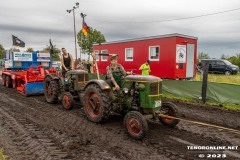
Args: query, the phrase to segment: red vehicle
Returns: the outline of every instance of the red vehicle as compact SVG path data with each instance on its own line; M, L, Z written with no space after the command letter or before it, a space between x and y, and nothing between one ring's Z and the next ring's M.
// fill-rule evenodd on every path
M2 84L3 86L7 86L9 88L14 88L24 95L27 96L32 95L43 94L44 92L44 82L45 74L52 73L56 73L56 71L51 65L51 54L47 53L39 53L39 51L37 51L32 53L16 52L11 53L10 58L10 59L6 61L4 70L2 72Z
M141 71L139 71L139 67L149 59L151 62L150 66L151 70L150 74L161 78L178 79L193 78L196 73L197 44L197 39L196 37L178 34L168 34L170 35L165 35L149 37L134 39L118 41L110 42L99 44L94 45L94 53L113 54L118 54L118 62L123 65L126 70L134 70L134 73L141 74ZM97 57L97 61L100 61L98 66L100 73L106 74L106 68L110 63L110 59L106 56Z

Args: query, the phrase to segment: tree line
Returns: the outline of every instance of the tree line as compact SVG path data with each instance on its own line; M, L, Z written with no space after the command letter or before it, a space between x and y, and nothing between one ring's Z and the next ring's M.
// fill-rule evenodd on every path
M234 56L224 55L226 54L221 55L220 59L224 59L227 60L233 64L238 66L240 69L240 53L238 53ZM199 62L200 59L211 59L211 58L208 54L203 52L199 52L198 54L197 61Z
M99 31L90 27L89 26L87 36L84 36L82 30L82 29L78 32L77 36L78 42L78 44L81 49L81 53L85 54L89 54L89 53L93 52L93 44L95 43L100 44L104 42L106 42L104 35ZM60 60L60 56L61 50L58 48L54 47L54 51L52 56L52 60L54 61L58 61ZM0 43L0 59L4 59L6 55L6 51L2 45ZM49 53L50 51L50 46L48 46L39 51L42 53ZM25 52L33 52L36 51L32 48L27 48ZM14 52L20 52L20 50L18 49L13 49Z
M55 61L59 61L60 59L60 57L59 56L61 51L60 50L60 49L54 47L53 55L52 56L52 60ZM6 56L6 51L2 45L0 43L0 59L4 59ZM40 53L49 53L50 51L50 46L46 46L48 47L42 49L41 51L40 49ZM36 51L32 48L28 48L23 52L33 52ZM14 52L20 52L20 50L15 48L12 49L14 50L10 49L10 51L12 50Z

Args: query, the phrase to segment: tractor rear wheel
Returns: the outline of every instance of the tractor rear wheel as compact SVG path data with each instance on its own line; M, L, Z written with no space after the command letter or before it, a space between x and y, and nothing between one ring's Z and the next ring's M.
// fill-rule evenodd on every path
M12 88L12 80L10 76L6 76L6 85L8 88Z
M73 108L73 97L71 93L69 92L65 92L63 95L62 100L62 104L63 108L69 110Z
M94 84L90 84L86 89L85 91L84 98L84 110L87 117L90 121L97 123L103 122L107 120L109 116L111 109L111 102L107 91L101 89L98 85Z
M143 138L146 134L148 130L148 125L146 120L140 112L134 111L129 111L124 118L124 125L127 133L133 138L137 140L139 140Z
M166 102L162 104L161 111L160 109L161 114L168 115L166 116L178 117L178 113L179 115L177 108L177 107L174 103L168 102ZM174 127L179 123L179 120L171 118L169 118L161 116L159 119L161 123L167 126Z
M51 77L46 77L44 81L44 92L45 100L49 103L54 103L58 102L59 87L57 81L52 79Z
M5 86L6 86L6 75L4 73L2 76L2 85Z

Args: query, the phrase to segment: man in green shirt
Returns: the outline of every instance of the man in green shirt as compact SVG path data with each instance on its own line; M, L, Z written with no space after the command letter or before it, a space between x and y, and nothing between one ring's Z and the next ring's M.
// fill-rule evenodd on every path
M147 60L146 63L142 64L140 68L138 69L142 71L142 75L149 75L149 72L151 72L150 67L150 60Z

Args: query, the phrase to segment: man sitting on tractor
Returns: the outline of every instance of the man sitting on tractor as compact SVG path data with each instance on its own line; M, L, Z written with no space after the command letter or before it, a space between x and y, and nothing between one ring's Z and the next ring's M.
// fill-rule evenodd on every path
M123 83L122 79L123 79L124 76L131 74L131 72L126 72L122 65L117 63L117 55L112 55L110 59L111 60L111 64L106 68L107 72L107 78L106 80L108 84L112 87L116 86L114 87L118 90L119 90Z

